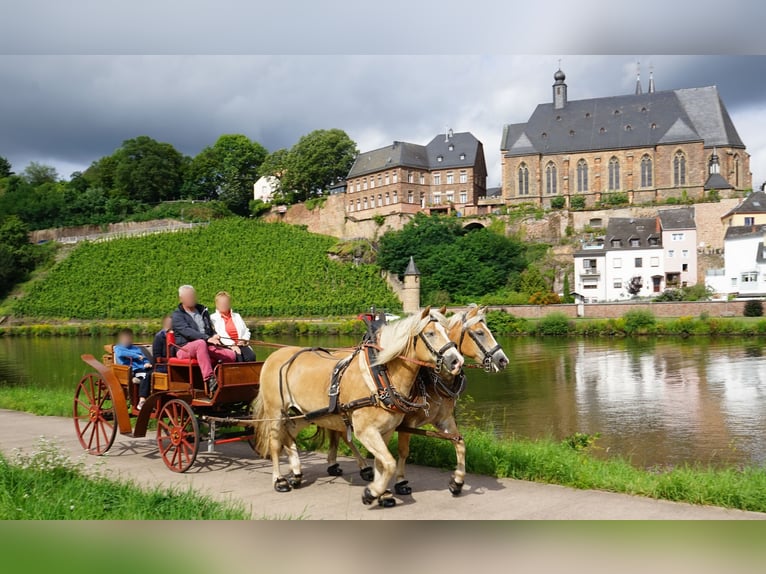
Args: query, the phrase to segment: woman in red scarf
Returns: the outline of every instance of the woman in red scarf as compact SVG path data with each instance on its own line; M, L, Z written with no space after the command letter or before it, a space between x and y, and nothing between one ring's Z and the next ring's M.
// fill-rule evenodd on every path
M256 361L255 353L249 345L250 331L239 314L231 310L231 296L225 291L221 291L215 295L216 312L209 316L216 332L220 337L223 343L231 348L237 355L238 361Z

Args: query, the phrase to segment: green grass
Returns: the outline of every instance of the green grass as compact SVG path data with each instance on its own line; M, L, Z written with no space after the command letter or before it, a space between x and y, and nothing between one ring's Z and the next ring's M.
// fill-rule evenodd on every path
M356 265L330 260L326 252L338 241L334 238L310 233L301 227L228 217L191 230L78 245L67 258L56 264L43 279L31 285L25 295L12 304L13 313L19 316L49 318L108 319L160 318L177 306L177 287L188 282L197 288L201 301L212 307L214 294L223 288L232 294L235 309L244 316L279 317L339 316L360 313L372 305L397 311L401 306L380 275L379 268L373 265Z
M55 445L42 441L31 455L19 454L11 462L0 454L0 520L62 520L66 519L131 520L161 519L166 520L241 520L250 517L241 505L223 504L192 492L165 488L143 489L130 482L119 482L97 475L86 475L81 467L61 455Z
M42 390L38 387L34 387L23 385L16 385L0 384L0 409L22 411L44 416L51 416L72 417L74 389L48 388Z

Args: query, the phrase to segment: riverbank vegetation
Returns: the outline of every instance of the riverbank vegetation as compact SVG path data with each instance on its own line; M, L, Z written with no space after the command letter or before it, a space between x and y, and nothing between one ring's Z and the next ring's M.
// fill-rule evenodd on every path
M141 489L136 483L112 480L97 474L86 474L83 466L62 455L56 445L41 439L33 453L18 452L10 460L0 454L0 520L60 520L71 519L104 520L189 520L193 519L212 520L246 520L250 516L240 504L223 504L189 490L162 488Z
M189 283L197 287L201 302L211 305L216 291L224 289L232 293L236 310L244 316L334 316L355 314L373 305L396 311L401 305L381 277L378 266L347 264L331 260L326 253L336 242L333 238L309 233L300 227L233 218L213 222L207 226L170 234L121 239L80 245L65 259L53 267L45 279L32 285L28 293L13 305L14 314L28 317L95 319L124 319L147 318L158 320L177 305L176 290L179 284Z

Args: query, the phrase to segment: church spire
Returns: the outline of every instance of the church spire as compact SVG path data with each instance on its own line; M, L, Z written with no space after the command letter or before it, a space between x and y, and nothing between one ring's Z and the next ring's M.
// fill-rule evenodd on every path
M565 82L566 77L560 66L554 75L553 96L554 109L560 109L564 108L567 102L567 86Z
M640 62L637 62L636 67L636 81L635 94L638 95L643 93L640 77Z
M653 68L654 67L650 66L649 78L648 93L654 93L655 91L655 84L653 76Z

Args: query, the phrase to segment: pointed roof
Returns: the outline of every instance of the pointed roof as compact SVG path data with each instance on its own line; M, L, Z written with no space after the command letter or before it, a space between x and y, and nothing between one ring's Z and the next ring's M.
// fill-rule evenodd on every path
M695 133L683 119L678 118L659 140L658 143L666 143L685 142L699 140L699 136Z
M407 267L404 273L405 276L420 276L421 274L416 265L412 256L411 256L408 263Z
M758 191L751 193L739 204L722 216L722 219L737 213L766 213L766 192Z
M726 179L719 173L710 174L704 186L704 190L717 190L734 189L734 187L726 181Z

